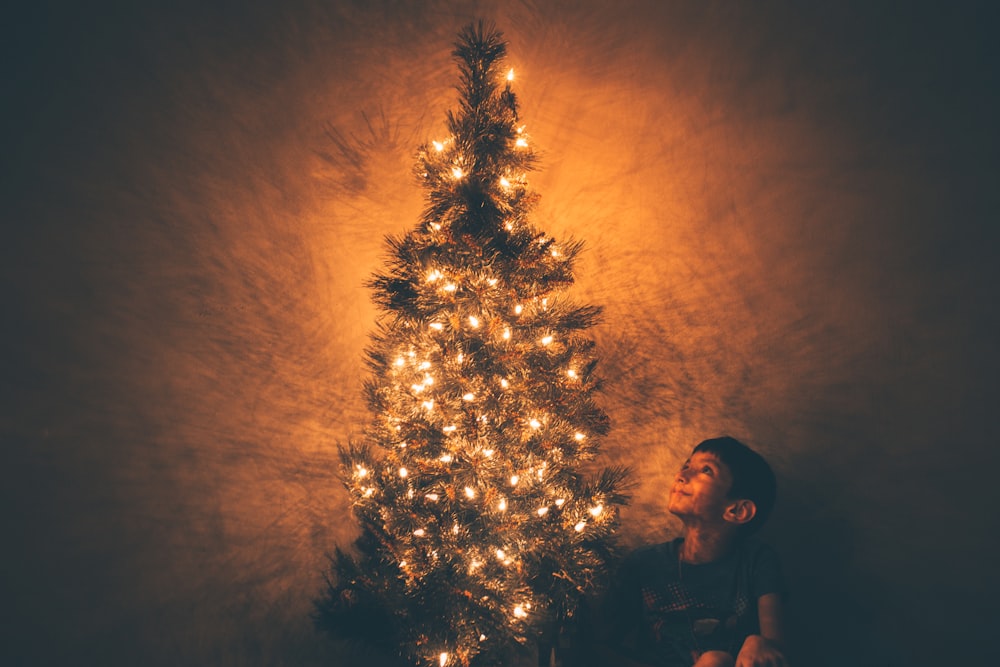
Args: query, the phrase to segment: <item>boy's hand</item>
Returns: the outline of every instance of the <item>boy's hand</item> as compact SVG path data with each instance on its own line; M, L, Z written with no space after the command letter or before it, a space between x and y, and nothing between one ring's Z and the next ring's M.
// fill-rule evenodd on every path
M788 663L783 654L775 643L760 635L749 635L745 641L736 659L735 667L788 667Z

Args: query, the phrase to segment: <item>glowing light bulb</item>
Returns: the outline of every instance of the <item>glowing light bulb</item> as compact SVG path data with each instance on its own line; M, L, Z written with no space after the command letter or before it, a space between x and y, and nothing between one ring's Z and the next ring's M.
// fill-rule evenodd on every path
M419 393L425 389L425 386L422 384L414 384L410 386L412 387L411 388L415 393Z
M457 286L453 283L449 283L444 286L444 291L449 292L453 292L457 290Z
M399 475L401 478L405 478L408 476L408 472L407 468L404 467L400 467L398 473L399 471Z
M505 228L507 231L511 231L513 229L513 225L511 221L510 223L509 221L505 223Z
M502 336L504 340L509 340L511 336L511 333L509 328L505 328L503 332Z
M489 458L490 457L494 454L494 450L492 449L486 449L482 451L484 455Z
M506 379L502 379L501 378L500 383L503 388L507 388L509 387L509 383Z
M559 499L556 499L555 503L557 507L561 507L565 502L565 499L561 498L557 498Z
M495 286L499 283L497 278L491 278L487 280L487 283L491 286Z
M365 467L361 465L356 465L356 477L363 478L367 476L369 471Z
M375 490L373 487L366 487L364 491L364 497L370 497L374 494Z
M515 474L510 477L510 482L512 486L516 486L518 484L519 480L519 476Z
M501 177L499 181L500 185L505 188L509 188L511 184L509 180L505 177Z
M439 654L439 663L440 667L445 667L448 661L449 655L446 651Z
M517 304L514 309L515 314L519 315L521 314L523 310L523 306L521 304Z
M438 459L442 462L446 463L450 463L453 459L452 455L450 454L444 454Z
M434 269L427 274L426 281L429 282L434 282L439 279L443 277L443 275L440 270Z
M464 490L465 494L469 499L473 499L476 497L476 493L474 489L471 487L467 486Z
M425 401L421 404L423 408L429 411L433 409L434 407L434 402L432 398L431 400Z
M460 529L458 524L454 522L452 529L452 533L456 535L458 534Z
M549 335L548 335L544 337L540 341L542 345L548 345L552 343L553 341L553 336Z
M414 536L420 537L425 536L426 533L424 529L420 528L417 529L413 531Z
M460 179L464 176L464 172L461 168L456 166L452 168L452 173L455 179Z
M527 147L527 142L523 137L519 137L515 142L516 146L521 147Z
M584 521L579 521L574 527L575 531L578 532L582 532L586 526L586 522Z
M474 315L470 315L468 319L469 321L470 326L474 328L478 328L480 324L480 323L479 319L475 316Z
M498 559L501 560L505 559L506 555L504 551L503 550L498 548L495 553Z
M462 398L466 401L472 401L475 399L475 395L473 393L469 392L469 393L464 394Z
M541 422L540 422L536 419L531 419L529 423L532 429L537 429L541 427Z
M455 425L450 425L443 428L442 431L446 433L449 433L453 432L457 430L457 426Z
M537 511L538 516L541 517L545 516L548 512L549 511L549 507L539 507Z
M577 373L574 369L570 369L568 370L567 371L567 376L574 379L577 377Z
M552 248L550 252L551 256L555 257L559 257L560 255L559 251L555 248Z
M480 641L485 641L487 637L486 636L485 634L481 634L479 638Z
M506 76L506 77L508 81L513 81L514 77L514 70L512 67L508 72Z
M598 505L589 509L590 514L596 518L602 513L603 509L603 505Z
M413 498L415 493L413 489L410 487L407 491L407 498L411 499Z
M430 328L437 331L441 331L443 328L443 323L437 322L431 322L429 325Z
M522 605L517 605L514 609L513 613L515 617L520 618L526 618L528 614L527 613Z
M432 141L432 143L436 151L439 152L443 151L444 147L443 143L442 143L438 141Z
M436 231L440 231L441 227L442 226L438 223L431 223L430 225L432 229Z
M499 502L498 503L498 510L502 512L507 510L507 503L505 499L501 498Z
M425 498L430 501L435 502L439 500L439 495L435 493L430 493L425 495Z
M405 365L405 359L401 356L395 360L395 365L397 366L401 366Z
M457 363L461 364L464 360L464 354L460 353L459 353L456 358Z
M399 566L401 569L406 567L407 563L407 561L403 560L404 561L400 561Z
M419 364L418 368L421 370L425 370L431 367L431 363L428 361L424 361Z
M576 432L574 436L574 438L578 441L582 441L586 438L584 434L580 432Z

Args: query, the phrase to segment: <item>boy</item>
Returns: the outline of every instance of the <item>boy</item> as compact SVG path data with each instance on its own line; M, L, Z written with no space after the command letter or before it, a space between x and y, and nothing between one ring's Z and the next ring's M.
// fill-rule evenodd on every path
M669 496L668 510L683 521L683 537L634 552L622 564L606 605L607 648L604 665L644 664L670 667L788 667L783 652L782 603L783 585L778 558L770 548L748 537L764 523L774 504L776 491L774 472L761 456L733 438L723 437L700 442L678 473Z

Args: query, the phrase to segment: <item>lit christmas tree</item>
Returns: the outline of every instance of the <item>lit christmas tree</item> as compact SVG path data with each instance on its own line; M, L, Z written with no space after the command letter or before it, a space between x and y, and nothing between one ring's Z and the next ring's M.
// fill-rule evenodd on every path
M429 666L510 664L511 652L551 633L574 614L581 595L593 589L606 572L627 471L607 468L589 480L578 468L597 454L599 438L608 431L608 417L592 400L598 388L593 341L582 333L599 318L600 308L572 304L562 293L573 281L573 262L582 248L579 242L559 242L534 228L527 217L537 199L525 183L535 158L511 89L514 72L503 67L506 45L500 32L481 24L464 29L454 52L461 72L461 109L448 115L450 136L420 148L418 173L428 192L428 205L418 228L389 241L391 257L385 270L371 280L375 301L385 310L367 353L372 376L365 388L374 414L365 442L342 449L343 475L362 529L357 560L338 550L328 594L318 606L317 624L334 635L367 638L398 650L412 663Z

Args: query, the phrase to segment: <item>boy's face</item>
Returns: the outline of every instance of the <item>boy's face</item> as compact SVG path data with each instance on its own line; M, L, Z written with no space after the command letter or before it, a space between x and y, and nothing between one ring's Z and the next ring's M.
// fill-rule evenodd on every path
M668 510L679 517L690 517L708 521L722 521L725 510L733 501L727 497L732 484L732 476L729 468L711 453L698 451L694 453L682 466L676 477L669 497Z

